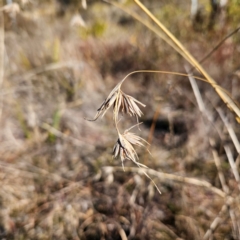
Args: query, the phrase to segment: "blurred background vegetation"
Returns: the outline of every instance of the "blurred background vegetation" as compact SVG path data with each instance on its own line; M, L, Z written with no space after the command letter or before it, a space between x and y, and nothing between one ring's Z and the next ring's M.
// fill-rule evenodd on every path
M150 174L162 192L161 196L147 177L141 174L131 162L126 162L126 172L122 171L120 159L112 159L112 149L117 138L110 112L98 122L87 122L84 117L91 118L112 89L124 76L132 71L142 69L181 72L185 73L188 63L153 33L120 9L100 0L6 0L2 0L0 15L0 157L0 239L115 239L167 239L228 239L240 239L239 179L235 175L239 172L240 152L238 140L234 143L229 134L230 128L237 140L240 136L240 129L232 114L208 83L197 81L198 87L206 107L206 113L201 113L188 78L173 75L140 73L131 76L124 84L124 91L145 104L140 133L136 128L137 134L149 141L151 156L142 148L137 149L140 162L157 171L159 175ZM199 62L226 36L240 26L240 0L217 1L201 0L195 1L161 0L144 0L143 4L180 40ZM240 103L240 31L225 40L202 64L207 72ZM121 4L131 11L144 15L134 2L121 0ZM124 117L119 124L122 130L129 128L134 120ZM229 160L232 156L235 168L234 175Z

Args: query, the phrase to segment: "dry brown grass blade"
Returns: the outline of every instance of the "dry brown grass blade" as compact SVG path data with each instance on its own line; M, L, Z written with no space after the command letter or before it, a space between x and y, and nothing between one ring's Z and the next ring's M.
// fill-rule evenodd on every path
M194 78L190 75L189 74L189 79L193 89L193 91L197 100L198 105L201 112L207 117L208 117L208 115L203 101L198 87ZM221 182L223 188L226 193L230 192L229 191L227 184L226 186L226 181L223 174L221 167L219 158L217 152L214 148L211 142L211 139L209 138L210 145L212 146L215 163L218 170L219 178ZM230 149L229 146L225 145L224 144L224 148L233 173L236 181L238 184L240 190L240 182L239 184L240 179L236 164L235 163ZM218 112L227 129L232 140L234 145L235 145L237 151L239 154L239 142L236 135L231 126L226 119L223 114L221 110L222 109L217 109Z
M223 218L227 219L230 215L231 218L234 231L234 233L237 233L237 229L238 229L237 225L235 223L236 216L235 215L235 210L230 206L230 202L226 200L226 204L223 206L221 211L216 218L215 218L210 227L207 231L204 237L204 239L209 239L217 228L222 222L222 218ZM219 180L220 180L222 187L222 188L228 197L228 198L233 199L232 197L228 196L230 192L221 165L220 159L217 152L214 147L214 146L210 137L209 138L209 142L212 148L212 152L216 167L218 171ZM209 118L203 100L196 82L194 78L190 75L189 74L189 79L193 89L199 108L203 115L207 118ZM229 147L224 145L224 148L234 175L239 188L239 174L237 170L236 165L234 161ZM227 211L229 212L229 216L227 215Z
M222 207L219 213L218 214L218 215L213 221L210 227L205 234L203 238L204 240L211 239L212 239L211 237L214 232L217 228L223 221L222 218L229 218L228 217L228 216L226 217L226 215L230 205L233 203L234 199L230 197L228 197L225 204Z
M199 62L200 64L202 63L210 57L223 43L229 38L235 34L239 31L240 31L240 27L237 28L230 33L219 42L207 55L206 53L206 56L202 58Z
M155 170L147 168L149 169L144 169L144 171L150 175L154 176L164 181L168 181L170 180L174 181L188 184L206 188L223 198L227 197L226 196L226 194L221 190L215 187L210 183L204 180L194 179L196 178L190 178L162 172L159 172ZM127 172L138 173L142 173L140 168L129 167L125 167L125 171ZM103 167L104 170L113 172L122 170L122 168L120 167L111 167L107 166L109 167Z
M220 159L217 152L213 147L212 145L213 150L212 151L212 152L215 163L217 169L220 182L222 186L222 188L226 194L229 194L229 187L227 185L225 177L223 173L223 171L221 165Z
M155 23L161 30L161 31L165 33L168 37L167 44L170 40L179 50L179 53L194 67L203 75L215 90L222 100L223 100L230 110L234 111L236 115L236 119L239 120L240 118L240 108L228 94L220 88L216 87L218 85L217 84L204 69L198 62L186 49L174 35L156 18L139 0L134 0L137 5L141 8L143 12L147 14Z
M232 126L224 115L222 110L219 108L216 109L224 124L228 132L230 137L231 137L233 143L239 155L240 155L240 144L237 136Z
M226 153L228 160L232 170L233 174L238 185L239 191L240 189L240 178L238 170L234 160L233 155L229 146L228 145L224 145L224 149Z

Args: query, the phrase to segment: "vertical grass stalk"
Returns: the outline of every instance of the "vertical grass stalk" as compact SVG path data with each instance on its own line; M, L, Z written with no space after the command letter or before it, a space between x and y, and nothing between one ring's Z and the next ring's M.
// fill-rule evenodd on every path
M234 111L237 116L237 120L240 124L240 109L231 97L224 91L220 88L216 88L217 83L210 76L198 62L185 48L175 36L157 19L139 0L134 0L135 2L142 10L144 12L150 17L161 30L163 32L168 36L169 40L171 40L180 51L178 51L185 59L203 75L215 90L222 100L223 100L230 110Z

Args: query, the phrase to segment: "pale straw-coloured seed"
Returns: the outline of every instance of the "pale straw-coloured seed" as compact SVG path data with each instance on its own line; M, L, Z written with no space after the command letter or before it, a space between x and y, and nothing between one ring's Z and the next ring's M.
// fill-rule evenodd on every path
M118 118L118 115L120 111L127 114L131 116L135 116L138 122L138 117L141 117L143 114L137 104L141 105L141 106L145 107L145 105L136 99L128 95L121 91L120 87L121 87L122 82L118 83L106 99L98 109L94 119L88 119L88 121L96 121L100 116L103 117L109 108L113 105L113 109L116 119Z
M121 111L131 116L135 116L137 119L137 121L139 116L140 118L143 114L141 110L140 109L137 104L141 105L141 106L145 107L147 105L145 105L136 99L124 93L120 90L119 98L114 102L114 108L117 114L118 113ZM117 102L117 106L116 104Z
M144 167L146 168L148 167L138 162L138 156L133 146L134 145L140 146L144 146L143 142L147 143L145 140L133 133L132 133L128 131L132 128L128 129L123 133L124 134L118 133L118 135L119 137L113 149L113 155L115 158L119 155L122 162L122 163L124 169L124 163L123 165L124 160L130 160L132 161L140 167Z

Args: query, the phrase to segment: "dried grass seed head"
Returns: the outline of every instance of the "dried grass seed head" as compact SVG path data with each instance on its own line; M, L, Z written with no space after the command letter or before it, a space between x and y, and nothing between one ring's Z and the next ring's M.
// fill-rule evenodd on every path
M120 90L119 98L114 103L114 108L117 114L118 113L121 111L131 116L135 116L138 120L138 117L141 117L143 114L138 105L137 104L141 105L141 106L145 107L147 105L145 105L136 99L124 93Z
M144 167L147 168L146 166L138 162L138 156L133 146L134 145L140 146L144 146L143 142L147 143L145 140L133 133L132 133L128 131L132 128L128 129L123 133L124 134L118 133L119 137L113 149L113 155L115 158L119 155L122 162L123 168L124 166L123 164L124 160L130 160L132 161L140 167Z
M122 80L121 82L116 85L109 95L102 104L97 111L96 115L95 115L94 119L88 121L93 121L97 120L100 116L103 117L109 108L113 105L113 109L116 119L118 118L118 115L120 111L127 114L131 116L135 116L137 119L143 115L142 111L140 109L137 104L141 105L141 106L145 107L147 105L145 105L136 99L122 92L120 88L123 82Z
M104 101L100 107L99 107L95 116L94 119L90 120L91 119L86 119L89 121L96 121L100 116L103 117L109 108L113 105L117 98L122 82L121 80L121 82L117 84L113 90L112 90L108 96Z

